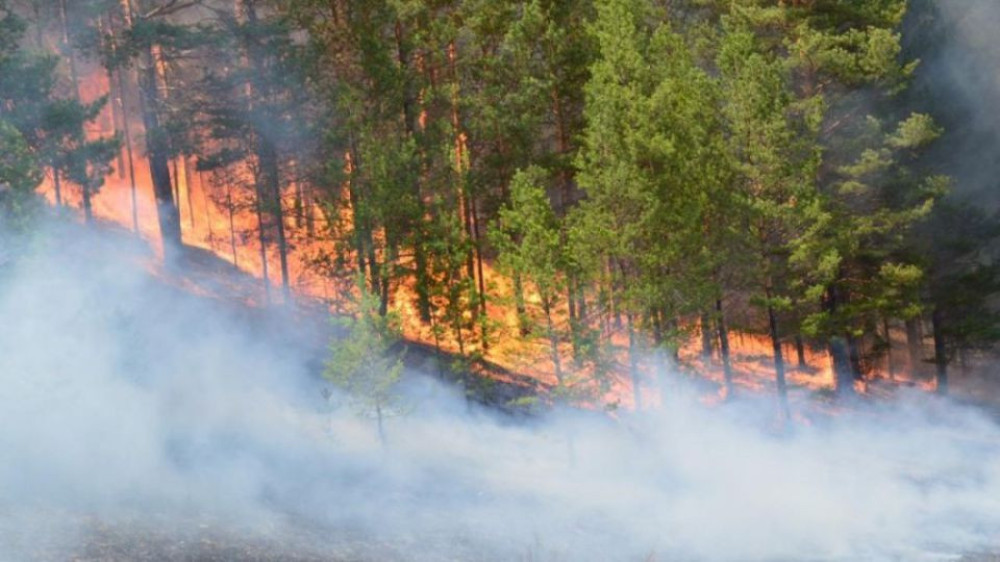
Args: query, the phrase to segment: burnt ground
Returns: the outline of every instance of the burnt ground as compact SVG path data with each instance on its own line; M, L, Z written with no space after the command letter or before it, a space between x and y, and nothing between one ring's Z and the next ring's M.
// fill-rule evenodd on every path
M4 560L50 562L280 562L366 562L399 558L399 554L371 541L361 542L305 528L265 525L254 528L230 526L223 522L200 518L168 518L147 513L103 519L92 516L83 516L62 510L42 512L36 515L45 519L46 530L35 533L22 531L29 526L21 519L14 522L18 536L10 537L0 530L0 544Z

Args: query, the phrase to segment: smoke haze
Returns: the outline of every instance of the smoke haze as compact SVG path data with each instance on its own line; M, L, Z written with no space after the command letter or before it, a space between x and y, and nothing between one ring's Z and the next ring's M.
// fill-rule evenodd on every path
M930 111L944 128L944 140L931 148L933 159L943 172L954 177L957 195L991 203L994 208L999 203L997 185L1000 162L995 156L1000 142L1000 114L997 110L997 101L1000 97L1000 45L996 40L996 31L1000 25L1000 4L992 0L915 0L910 10L909 32L904 34L907 58L920 59L913 87L909 94L921 111Z
M358 420L339 396L324 400L314 358L293 343L317 336L289 323L294 337L274 338L254 326L254 319L223 301L186 295L143 269L144 252L108 235L72 231L42 234L29 257L0 265L0 551L4 560L65 559L95 541L95 527L133 526L160 534L172 545L208 524L231 534L313 552L311 560L922 560L1000 548L1000 429L976 412L927 396L901 397L895 404L864 407L780 434L768 431L771 401L747 399L731 406L706 408L678 382L659 411L612 421L596 414L568 413L520 422L468 407L457 393L418 373L408 373L409 412L387 422L388 448L380 448L371 420Z

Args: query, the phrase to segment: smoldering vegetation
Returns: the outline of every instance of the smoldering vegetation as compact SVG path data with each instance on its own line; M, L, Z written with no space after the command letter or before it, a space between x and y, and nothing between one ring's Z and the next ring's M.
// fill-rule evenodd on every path
M388 446L380 446L371 420L357 418L338 395L325 400L313 357L294 342L310 336L286 317L288 338L269 338L250 317L225 302L185 294L143 268L144 252L103 234L62 229L38 236L0 267L0 547L3 560L596 560L941 560L1000 548L1000 428L981 413L926 396L901 397L896 403L856 407L821 422L773 432L770 399L748 399L723 407L706 407L675 377L659 410L609 418L590 412L565 412L534 420L515 420L468 406L455 391L418 372L406 374L407 410L387 422Z

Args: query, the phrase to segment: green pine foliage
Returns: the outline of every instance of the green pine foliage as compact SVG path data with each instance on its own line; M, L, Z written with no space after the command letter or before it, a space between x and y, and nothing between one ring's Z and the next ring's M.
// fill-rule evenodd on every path
M358 413L375 418L380 442L386 443L384 424L385 418L400 411L402 401L397 389L404 368L402 355L398 350L400 335L395 315L379 315L379 300L362 288L356 317L352 319L342 319L337 322L346 332L345 336L334 339L330 345L330 355L324 370L324 377L345 392Z
M51 6L27 2L17 17L0 3L0 203L7 217L26 216L43 173L87 194L97 193L116 147L115 139L92 141L82 132L105 103L78 104L62 93L79 60L96 55L123 86L148 159L165 239L182 239L170 163L191 156L216 180L211 197L257 221L239 236L281 256L283 289L290 294L293 256L301 246L313 248L307 262L343 294L363 293L344 365L356 364L367 350L384 359L396 313L406 312L408 333L454 353L463 369L538 349L556 375L558 401L590 400L609 386L611 374L629 374L637 407L653 379L700 326L703 367L723 367L728 396L735 390L727 331L748 331L769 338L777 392L786 395L786 344L797 343L803 369L806 344L833 356L839 391L847 393L891 352L899 325L931 327L941 386L951 361L991 349L998 337L997 215L962 198L972 173L942 164L941 156L966 118L945 99L921 95L935 78L921 75L920 60L944 48L945 31L931 1L621 0L257 0L180 2L161 0L84 0ZM358 390L384 407L393 380ZM23 50L30 42L38 52L58 43L61 59ZM928 355L914 328L910 356ZM395 362L351 371L393 373Z

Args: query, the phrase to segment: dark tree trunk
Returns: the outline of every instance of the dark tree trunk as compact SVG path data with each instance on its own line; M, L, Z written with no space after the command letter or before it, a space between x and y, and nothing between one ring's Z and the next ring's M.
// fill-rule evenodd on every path
M54 192L56 201L56 207L61 208L63 204L62 200L61 189L61 185L60 172L57 166L54 165L52 168Z
M124 146L130 184L131 216L133 232L139 233L137 201L137 191L131 133L130 117L127 102L127 93L125 87L125 82L122 76L122 68L115 73L117 81L119 97L117 99L120 109Z
M767 308L769 329L773 352L776 386L781 412L785 420L790 419L790 411L788 401L786 377L782 346L779 336L776 313L772 305L770 303ZM768 289L767 295L768 301L772 298Z
M804 341L801 334L795 334L794 340L796 351L798 367L800 369L805 369L807 365L805 357L805 350Z
M864 379L860 355L860 345L857 338L852 333L848 332L846 336L846 339L848 347L851 375L855 381L861 381Z
M724 374L724 380L727 398L733 397L734 393L733 375L730 356L730 350L728 332L725 320L722 301L721 298L716 300L717 325L720 349L720 357L722 361Z
M629 369L633 390L633 395L635 411L640 411L642 408L642 400L640 376L638 366L638 352L637 335L633 325L633 319L631 313L627 317L628 341Z
M551 358L553 365L556 378L558 383L561 387L563 383L563 375L558 345L558 335L555 330L551 312L551 303L547 298L543 304L543 309L546 319L547 336L549 340Z
M713 341L710 316L707 312L703 312L700 317L701 349L701 355L703 362L707 365L711 361L713 353Z
M415 276L418 314L423 323L429 323L431 318L430 281L428 273L428 264L422 226L424 208L419 179L413 181L412 190L414 200L419 208L415 217L411 217L410 233L413 241ZM404 77L402 107L404 125L409 138L417 140L417 115L415 110L416 98L409 70L410 55L402 23L396 20L394 31L398 64Z
M227 209L229 228L231 249L233 256L233 261L234 267L238 267L238 259L236 239L234 223L234 204L232 200L231 187L231 182L227 179L226 184Z
M257 179L260 183L257 191L263 198L265 214L272 219L278 248L283 301L286 305L291 302L289 271L287 253L288 253L281 193L281 181L277 145L269 132L256 124L253 128L254 150L259 170ZM266 54L261 51L261 46L252 38L246 45L247 54L253 71L257 74L256 79L251 78L253 94L261 99L256 100L250 99L251 111L255 111L261 119L254 121L267 123L275 120L268 110L266 104L270 102L271 94L270 85L259 76L264 66ZM254 27L258 22L255 4L252 0L243 0L243 6L248 23Z
M279 172L276 148L267 136L259 133L256 136L256 150L261 172L262 185L261 190L264 196L266 214L272 219L277 239L282 287L283 303L291 303L291 298L286 236L284 222L284 215L282 207Z
M883 329L883 333L885 341L886 360L887 374L890 380L895 380L895 371L892 352L893 351L890 324L888 318L882 318Z
M91 196L91 192L89 184L89 180L85 180L81 187L82 207L84 212L85 222L89 224L93 222L93 217Z
M948 370L948 361L946 345L946 340L944 332L944 319L943 314L939 308L935 308L932 314L932 323L934 347L934 360L936 368L936 385L938 393L943 395L947 394L949 389Z
M852 371L847 342L843 337L834 335L828 339L828 350L832 359L833 365L835 388L838 396L852 396L854 392L854 379ZM835 284L831 284L827 289L821 307L832 317L836 316L840 304L838 290Z
M908 319L905 322L907 338L907 349L911 373L911 377L917 378L922 370L923 360L923 343L922 322L920 317Z
M156 68L156 59L153 52L153 47L149 46L145 54L144 78L141 85L143 106L142 110L146 133L147 154L156 204L157 214L164 250L164 256L168 258L180 250L182 244L179 211L173 196L171 176L169 168L169 149L165 131L161 127L157 113L159 104L158 78Z
M832 336L829 341L829 352L832 358L836 391L839 396L850 396L854 394L854 378L852 374L848 350L846 341L843 337L837 336Z
M267 249L268 243L264 218L263 203L259 187L258 188L256 194L255 206L258 224L258 238L260 246L260 256L262 263L262 280L265 293L265 304L270 306L271 300L269 273L269 269L267 257Z
M120 101L122 96L116 76L120 72L113 70L113 66L109 65L106 69L106 76L108 83L108 95L109 101L108 106L110 114L112 130L116 136L120 130L122 118ZM99 33L113 37L115 32L113 18L110 14L98 18ZM118 178L122 180L126 178L126 165L123 150L118 150L116 157L117 162L116 171ZM116 50L113 42L110 46L113 56Z

